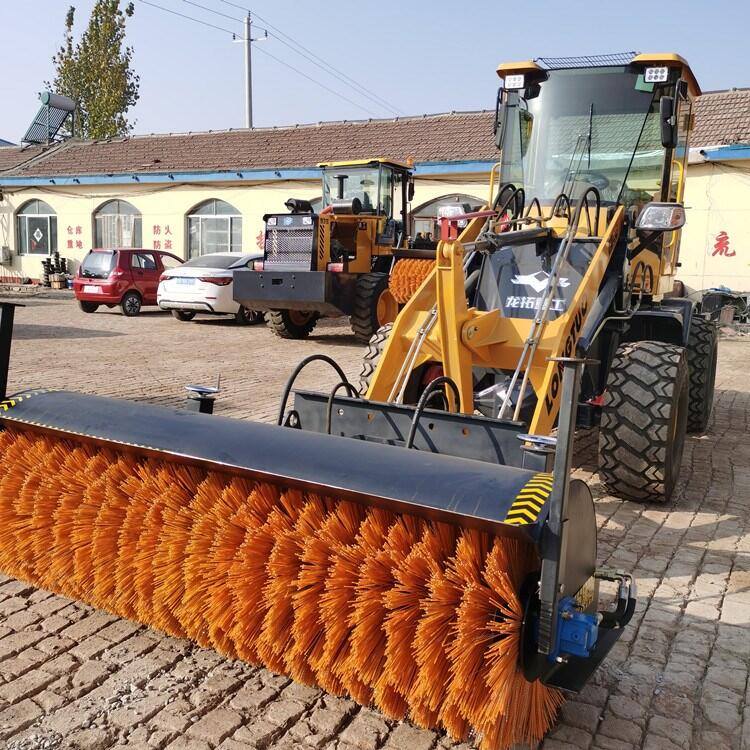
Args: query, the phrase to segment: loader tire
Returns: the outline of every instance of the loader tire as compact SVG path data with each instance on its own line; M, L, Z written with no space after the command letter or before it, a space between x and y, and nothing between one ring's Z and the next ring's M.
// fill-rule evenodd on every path
M601 477L611 492L623 498L648 502L667 502L671 497L679 474L686 432L688 413L689 381L687 355L684 347L655 341L640 341L621 345L615 353L608 377L601 417L599 441L599 469Z
M708 424L713 403L716 372L718 344L717 330L714 323L696 315L691 319L687 356L689 375L689 401L687 427L688 432L704 432Z
M367 273L360 276L356 283L354 302L354 311L351 316L351 326L357 340L367 344L380 327L393 322L398 312L398 304L390 291L388 275L383 273Z
M308 337L315 327L318 319L317 313L310 311L286 310L269 310L266 314L266 320L268 328L276 335L285 339L303 339Z
M366 394L370 384L371 379L376 369L383 352L387 340L392 329L392 323L388 323L377 330L369 340L367 351L363 358L360 376L359 393L362 395Z

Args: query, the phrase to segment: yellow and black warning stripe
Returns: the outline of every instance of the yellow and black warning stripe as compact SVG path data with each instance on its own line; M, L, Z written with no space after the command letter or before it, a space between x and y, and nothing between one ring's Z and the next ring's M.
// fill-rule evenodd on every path
M6 413L11 408L35 395L50 392L46 389L41 389L39 390L29 391L12 398L8 398L0 402L0 409Z
M553 478L551 473L539 472L523 486L511 506L504 522L513 525L528 525L536 522L542 509L550 496L552 490Z

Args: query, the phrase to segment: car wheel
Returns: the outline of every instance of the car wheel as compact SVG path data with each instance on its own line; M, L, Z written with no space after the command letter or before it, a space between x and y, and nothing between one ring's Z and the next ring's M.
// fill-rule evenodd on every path
M241 325L250 325L257 324L263 321L264 317L262 312L251 310L241 305L235 315L235 321Z
M186 322L191 321L195 317L196 313L191 311L176 310L172 310L172 316L181 321Z
M79 300L78 303L80 309L85 313L92 313L96 312L99 306L97 303L86 301Z
M140 313L142 302L140 295L136 292L130 291L123 296L120 304L123 314L128 317L132 317L136 316Z

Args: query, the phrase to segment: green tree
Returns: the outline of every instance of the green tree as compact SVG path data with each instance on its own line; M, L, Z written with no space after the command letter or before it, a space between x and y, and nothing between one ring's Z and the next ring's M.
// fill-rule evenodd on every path
M71 6L66 14L64 42L52 60L55 67L55 77L52 83L44 82L54 92L68 96L78 102L76 117L75 135L82 138L100 139L126 134L133 130L133 124L126 115L139 99L139 77L132 68L133 48L125 44L126 20L134 14L133 2L129 2L124 9L120 9L120 0L97 0L86 29L78 42L74 43L73 32L75 8Z

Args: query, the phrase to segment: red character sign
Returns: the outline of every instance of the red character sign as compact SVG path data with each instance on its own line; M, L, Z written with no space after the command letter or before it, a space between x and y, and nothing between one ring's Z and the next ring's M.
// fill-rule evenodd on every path
M726 257L734 257L736 254L735 250L730 248L730 239L726 231L720 231L716 236L713 250L712 257L719 255Z
M159 224L153 224L152 231L154 237L163 236L172 236L173 234L169 224L163 226ZM153 249L158 250L164 249L165 250L173 250L173 239L166 239L162 241L161 239L153 239Z

